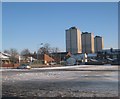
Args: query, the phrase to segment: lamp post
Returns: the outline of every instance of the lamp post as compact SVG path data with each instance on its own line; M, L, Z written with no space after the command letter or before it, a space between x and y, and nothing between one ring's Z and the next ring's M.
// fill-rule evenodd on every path
M61 50L60 52L60 66L61 64Z
M52 51L50 51L50 63L52 67Z
M37 47L37 64L38 62L38 49L39 51L38 47L40 45L40 46L44 44L42 42L41 44L38 44Z
M19 54L19 63L20 65L21 56Z

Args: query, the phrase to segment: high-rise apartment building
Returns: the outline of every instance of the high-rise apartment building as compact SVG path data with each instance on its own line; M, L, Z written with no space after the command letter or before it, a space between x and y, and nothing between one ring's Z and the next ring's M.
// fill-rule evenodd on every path
M75 27L72 27L66 30L66 50L67 52L71 52L72 54L81 53L82 51L82 50L81 46L82 48L81 43L81 31Z
M104 47L103 42L103 38L100 36L95 36L94 41L94 46L95 52L102 51L103 47Z
M83 32L81 36L82 42L82 53L94 53L94 37L93 33Z

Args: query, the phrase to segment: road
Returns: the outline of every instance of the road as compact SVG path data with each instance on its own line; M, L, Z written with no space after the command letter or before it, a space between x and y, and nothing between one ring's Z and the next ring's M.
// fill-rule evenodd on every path
M5 97L50 97L117 97L118 95L118 70L117 72L118 67L116 66L91 66L86 66L82 65L84 66L72 66L64 67L44 68L37 68L28 70L20 69L2 69L2 96Z

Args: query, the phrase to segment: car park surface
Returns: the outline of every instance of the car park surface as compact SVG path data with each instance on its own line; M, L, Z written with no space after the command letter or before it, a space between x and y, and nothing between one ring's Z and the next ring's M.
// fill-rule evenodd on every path
M3 69L2 72L2 96L5 97L34 97L32 98L37 97L117 97L118 95L118 75L117 66L89 66L85 65L87 66L68 66L64 67L40 68L36 68L28 70L29 69Z

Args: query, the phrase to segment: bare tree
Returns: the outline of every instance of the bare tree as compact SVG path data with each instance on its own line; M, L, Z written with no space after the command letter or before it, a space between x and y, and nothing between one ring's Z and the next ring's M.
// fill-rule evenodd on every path
M45 49L46 48L42 47L40 48L39 48L37 53L40 54L45 54Z
M4 50L4 53L7 53L11 55L10 58L11 62L15 63L17 60L17 55L19 54L17 50L18 49L12 48L9 50Z
M60 51L58 47L54 47L52 48L51 49L51 54L53 58L54 58L56 62L60 61L60 55L57 53Z
M51 47L51 52L54 53L56 53L60 51L58 47L53 47L52 49Z
M29 55L30 53L29 49L25 48L27 49L25 49L21 51L21 55Z
M44 47L39 48L38 53L41 54L49 54L51 49L50 44L46 43L42 46Z
M17 56L18 54L18 53L17 49L13 48L11 48L10 51L11 56Z
M44 43L44 50L45 54L49 54L51 49L50 44L46 43L45 45Z
M19 54L17 50L18 49L12 48L8 50L4 50L4 54L5 53L11 54L11 56L15 56Z
M10 50L4 50L4 53L10 54Z
M51 55L49 56L55 59L58 60L58 57L60 60L60 55L57 53L60 51L58 47L51 47L50 44L47 43L42 46L44 47L39 48L38 52L37 53L37 58L38 60L41 54L44 54Z

